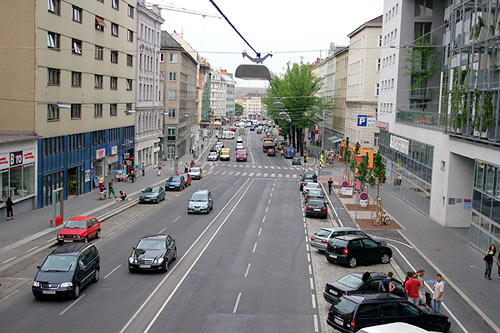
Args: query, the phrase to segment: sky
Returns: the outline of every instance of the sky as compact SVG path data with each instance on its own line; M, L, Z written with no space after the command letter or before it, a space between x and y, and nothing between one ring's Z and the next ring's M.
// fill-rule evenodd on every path
M273 51L273 56L263 63L276 74L286 72L286 63L303 61L309 63L320 57L324 59L332 41L338 46L346 46L349 42L347 35L365 22L383 14L383 0L309 0L305 1L287 0L213 0L217 5L250 44L255 49L263 55ZM171 33L175 31L183 34L184 39L202 56L207 58L212 68L222 68L233 74L240 63L252 63L247 59L243 59L241 53L246 50L250 55L256 56L224 19L213 18L167 10L163 9L161 14L165 20L162 29ZM217 15L217 11L209 0L147 0L150 2ZM262 87L268 84L263 81L237 80L237 87Z

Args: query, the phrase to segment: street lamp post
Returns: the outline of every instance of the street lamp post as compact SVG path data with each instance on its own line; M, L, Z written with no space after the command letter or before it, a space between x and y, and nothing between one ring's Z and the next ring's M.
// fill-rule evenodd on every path
M318 169L318 177L320 174L320 172L323 166L324 160L325 160L324 153L324 145L325 127L325 108L323 108L322 117L322 126L321 145L321 153L320 162L321 162ZM322 160L321 158L322 156Z

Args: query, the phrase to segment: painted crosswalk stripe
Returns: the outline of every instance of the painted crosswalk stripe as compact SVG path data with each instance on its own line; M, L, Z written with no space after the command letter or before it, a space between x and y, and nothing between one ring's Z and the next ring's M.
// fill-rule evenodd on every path
M256 174L256 177L260 177L261 175L260 171L259 173Z
M239 165L240 168L243 168L245 166L243 165Z
M297 178L297 176L298 175L294 174L293 173L292 178Z
M268 169L268 166L264 166L265 169Z
M276 166L276 169L280 170L281 168L282 167ZM284 167L283 169L285 169Z
M286 174L285 177L288 178L291 176L288 174Z
M269 176L273 178L275 177L275 174L273 173Z
M280 175L279 173L277 177L279 178L283 177L282 176L281 172Z
M227 174L227 175L231 175L235 172L232 171Z
M270 166L271 169L275 169L275 167L274 166Z
M243 172L242 175L242 176L246 176L247 174L247 172Z
M263 177L267 177L268 175L268 173L264 173L263 176Z
M224 171L220 173L220 175L224 175L228 172L226 171ZM217 173L218 172L214 173L217 174Z
M249 166L247 163L246 168L250 168L250 164Z
M235 176L238 176L240 173L241 172L237 172L236 171Z
M250 177L253 177L254 175L253 171L252 173L249 174Z
M260 164L258 167L259 169L263 167L261 166Z

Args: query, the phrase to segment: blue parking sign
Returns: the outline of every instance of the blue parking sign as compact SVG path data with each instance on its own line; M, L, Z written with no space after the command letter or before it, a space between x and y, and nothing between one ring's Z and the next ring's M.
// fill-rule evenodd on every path
M367 115L358 115L358 119L357 124L358 127L366 127L367 125L367 117L368 119Z

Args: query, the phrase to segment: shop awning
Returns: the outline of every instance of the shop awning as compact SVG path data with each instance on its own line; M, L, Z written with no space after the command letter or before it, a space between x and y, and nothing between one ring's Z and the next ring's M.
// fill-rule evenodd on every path
M326 139L333 143L338 143L342 141L343 141L343 139L336 136L332 136Z

